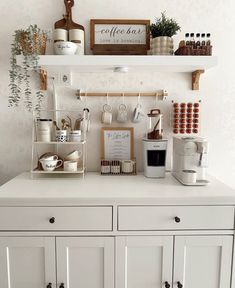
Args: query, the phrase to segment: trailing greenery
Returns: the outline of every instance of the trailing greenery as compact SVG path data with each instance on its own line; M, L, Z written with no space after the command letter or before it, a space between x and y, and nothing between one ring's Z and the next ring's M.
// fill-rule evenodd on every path
M150 25L150 31L153 38L164 36L172 37L172 36L177 34L178 30L179 32L181 28L179 25L175 20L171 18L167 18L166 13L167 12L162 12L160 18L156 18L156 23Z
M11 52L10 63L11 67L9 71L10 82L9 84L10 90L10 94L8 99L9 107L17 107L22 102L27 110L30 111L33 109L33 96L32 98L33 91L31 78L40 68L38 64L39 56L42 47L44 43L41 43L47 39L45 32L40 29L37 25L31 25L25 30L16 30L13 35L13 41L11 45ZM43 97L42 91L36 91L36 102L35 109L40 110L41 105ZM21 66L17 65L17 55L23 55L23 61ZM39 77L38 72L36 76Z

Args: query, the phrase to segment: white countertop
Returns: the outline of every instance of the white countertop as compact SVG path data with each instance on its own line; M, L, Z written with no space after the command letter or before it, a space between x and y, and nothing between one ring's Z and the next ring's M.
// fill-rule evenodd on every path
M150 179L146 178L142 175L134 176L102 176L97 173L88 173L84 179L80 178L76 179L57 178L31 179L30 173L23 173L0 187L0 206L58 206L89 205L136 204L140 205L145 204L152 205L235 205L235 191L219 181L211 177L211 182L208 186L200 187L183 186L169 174L165 179Z

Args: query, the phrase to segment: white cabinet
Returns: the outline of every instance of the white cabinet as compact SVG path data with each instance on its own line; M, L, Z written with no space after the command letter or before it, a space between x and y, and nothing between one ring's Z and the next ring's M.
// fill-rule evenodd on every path
M57 255L57 273L58 277L57 281L60 286L63 282L65 288L114 288L114 238L110 237L64 237L56 239Z
M175 237L174 262L174 287L183 288L230 288L231 269L233 236L217 236L179 236Z
M55 253L55 237L0 237L0 288L44 288L51 283L51 288L56 288L56 276Z
M173 242L173 236L133 236L127 237L116 237L116 288L147 288L170 287L172 283Z

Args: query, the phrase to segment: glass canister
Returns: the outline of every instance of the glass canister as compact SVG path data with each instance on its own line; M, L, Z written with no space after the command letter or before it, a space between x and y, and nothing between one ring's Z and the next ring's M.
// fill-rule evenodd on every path
M160 110L161 109L152 109L148 115L148 124L147 139L162 139L163 137L162 121L163 115Z

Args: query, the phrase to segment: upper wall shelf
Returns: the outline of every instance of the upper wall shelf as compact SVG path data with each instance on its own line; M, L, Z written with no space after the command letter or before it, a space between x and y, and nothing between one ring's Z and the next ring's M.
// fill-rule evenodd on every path
M214 56L115 56L109 55L101 56L85 55L87 56L69 55L42 55L39 59L39 65L46 70L53 70L62 68L67 69L73 72L112 72L121 68L128 69L128 72L148 71L151 72L157 71L162 72L188 72L192 73L192 90L199 90L199 82L200 76L204 71L217 65L218 59ZM18 56L17 62L21 66L23 61L23 56Z

